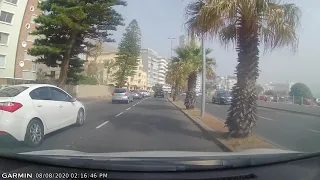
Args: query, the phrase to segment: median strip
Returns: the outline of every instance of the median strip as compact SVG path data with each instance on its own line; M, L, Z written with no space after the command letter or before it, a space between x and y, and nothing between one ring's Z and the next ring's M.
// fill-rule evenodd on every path
M228 129L223 125L225 123L211 115L207 114L206 113L204 117L200 117L200 110L196 108L187 110L184 105L182 101L173 101L171 97L167 99L172 103L178 108L191 120L204 132L211 137L214 142L224 151L229 152L239 151L247 149L260 148L278 148L273 144L262 138L252 133L248 137L242 138L236 138L228 137Z

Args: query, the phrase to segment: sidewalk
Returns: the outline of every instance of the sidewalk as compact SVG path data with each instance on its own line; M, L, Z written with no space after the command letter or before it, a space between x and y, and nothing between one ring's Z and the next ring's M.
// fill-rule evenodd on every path
M182 101L174 101L170 98L167 99L178 108L205 133L212 138L212 139L223 151L228 152L241 151L241 150L257 148L268 148L266 149L274 148L279 149L276 146L264 139L252 133L248 137L242 138L233 138L228 136L228 130L225 126L223 122L211 115L207 114L206 113L204 117L200 117L200 110L196 108L195 109L187 110L184 105Z

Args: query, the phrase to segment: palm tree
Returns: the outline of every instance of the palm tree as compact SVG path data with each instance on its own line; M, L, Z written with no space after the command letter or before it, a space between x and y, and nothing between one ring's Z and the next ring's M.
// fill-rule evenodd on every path
M178 98L179 93L181 89L186 88L187 84L187 79L188 75L185 70L182 62L171 62L168 66L168 70L166 76L166 83L171 85L172 88L171 92L173 100L176 101Z
M202 48L192 41L189 45L177 47L175 50L177 56L173 58L173 61L183 63L185 69L188 74L187 83L187 91L185 101L185 105L187 109L194 109L195 105L196 98L196 94L195 90L196 86L197 76L202 70ZM213 72L212 68L215 64L215 60L212 58L207 57L206 60L207 67L206 68L207 76L212 76ZM210 49L206 49L205 55L211 54L212 50Z
M256 110L257 106L257 96L255 92L255 87L256 81L259 75L259 70L258 66L259 62L259 45L261 40L264 44L265 52L271 51L275 49L287 46L291 46L294 52L297 48L298 40L296 29L298 27L300 18L300 9L293 4L280 4L275 0L208 0L193 2L187 6L187 14L188 18L187 22L188 30L194 32L198 35L204 35L212 37L218 37L222 44L227 45L231 42L237 45L238 59L238 64L236 68L237 82L232 91L233 99L226 122L230 135L234 137L240 137L248 135L251 131L253 126L256 124L257 116Z

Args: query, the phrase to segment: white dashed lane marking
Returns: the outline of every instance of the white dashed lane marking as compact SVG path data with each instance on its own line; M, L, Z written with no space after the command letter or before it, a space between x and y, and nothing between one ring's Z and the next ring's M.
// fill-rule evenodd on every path
M107 121L96 127L96 129L102 128L101 127L103 126L109 122L110 121Z
M311 129L308 129L311 131L315 133L319 133L320 135L320 131Z
M257 117L271 121L276 121L276 120L264 117L260 116Z
M121 112L114 117L117 117L121 115L132 108L133 107L137 105L141 102L149 98L146 98L140 101L128 108L124 111ZM98 129L107 124L109 121L105 121L105 122L96 127L96 129Z

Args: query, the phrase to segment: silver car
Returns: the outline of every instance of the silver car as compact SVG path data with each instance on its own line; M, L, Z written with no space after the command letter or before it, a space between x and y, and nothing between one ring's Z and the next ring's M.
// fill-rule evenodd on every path
M131 102L133 102L133 95L129 89L121 88L117 88L113 91L112 96L112 103L119 102L124 102L128 104Z

